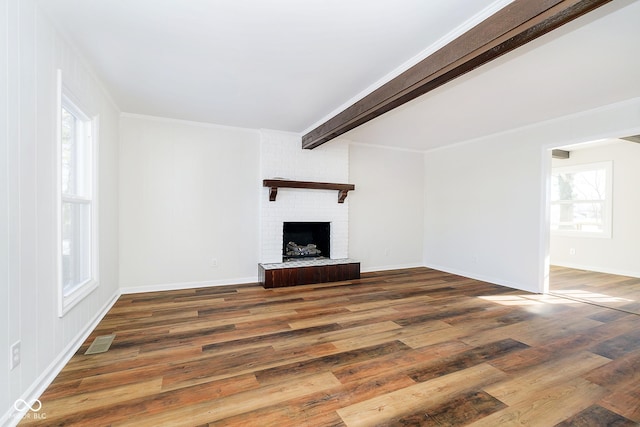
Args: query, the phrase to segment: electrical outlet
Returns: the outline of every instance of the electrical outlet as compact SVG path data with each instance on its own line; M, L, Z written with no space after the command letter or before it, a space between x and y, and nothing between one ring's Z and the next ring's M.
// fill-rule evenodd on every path
M17 367L20 363L21 359L21 341L18 341L12 345L10 349L10 370L12 370Z
M211 258L210 261L210 267L213 268L217 268L218 266L218 259L216 258Z
M569 251L569 255L575 255L576 253L576 252L575 248L570 248Z

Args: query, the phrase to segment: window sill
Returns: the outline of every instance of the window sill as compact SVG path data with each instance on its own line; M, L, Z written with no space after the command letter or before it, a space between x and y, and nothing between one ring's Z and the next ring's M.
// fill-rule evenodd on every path
M81 285L68 295L60 295L58 315L61 318L66 315L69 311L84 299L95 290L98 286L98 282L94 280L90 280L85 284Z
M558 237L583 238L612 239L611 233L603 232L589 232L567 231L551 231L551 236Z

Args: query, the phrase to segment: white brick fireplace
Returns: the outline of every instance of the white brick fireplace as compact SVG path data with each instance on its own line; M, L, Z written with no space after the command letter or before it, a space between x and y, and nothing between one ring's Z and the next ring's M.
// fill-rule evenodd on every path
M342 203L338 203L338 191L330 190L279 188L275 201L269 201L269 188L263 188L261 192L261 210L260 219L261 241L260 263L282 263L283 229L283 222L330 222L330 253L332 259L348 258L348 198ZM299 135L271 130L261 130L261 179L281 179L322 182L349 183L349 148L347 142L338 140L323 145L313 150L302 150Z

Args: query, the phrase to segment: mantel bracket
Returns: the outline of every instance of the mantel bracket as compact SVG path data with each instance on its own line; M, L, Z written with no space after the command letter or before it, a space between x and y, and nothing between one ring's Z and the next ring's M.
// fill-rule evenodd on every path
M278 188L279 187L271 187L270 189L269 196L269 200L271 201L275 201L277 196Z

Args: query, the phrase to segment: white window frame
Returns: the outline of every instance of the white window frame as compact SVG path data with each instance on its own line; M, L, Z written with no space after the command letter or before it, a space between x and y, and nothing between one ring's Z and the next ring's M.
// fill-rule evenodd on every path
M62 72L58 70L57 77L56 166L56 179L57 207L56 211L57 235L56 243L57 269L58 316L62 317L99 286L98 274L98 178L98 116L88 114L86 109L79 107L81 104L73 94L63 83ZM89 274L87 279L70 289L65 289L63 277L63 203L70 203L90 205L89 253L86 262L88 262ZM82 121L85 133L78 136L85 139L89 159L81 165L86 169L83 174L88 180L88 187L84 195L75 195L63 194L62 177L62 112L63 108Z
M577 230L559 230L551 229L552 235L570 237L583 237L606 238L612 238L612 233L613 211L612 207L613 203L613 161L602 162L583 164L579 164L552 168L552 176L557 173L572 173L605 169L605 198L601 201L597 200L591 201L595 203L602 203L603 224L603 231L598 232ZM557 205L567 202L560 201L556 201L551 198L551 206ZM586 199L585 201L575 201L581 203L590 202Z

